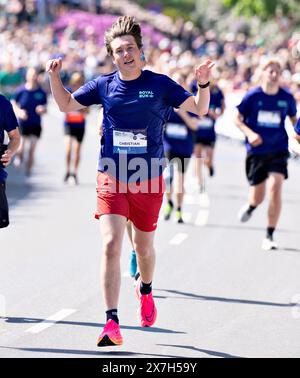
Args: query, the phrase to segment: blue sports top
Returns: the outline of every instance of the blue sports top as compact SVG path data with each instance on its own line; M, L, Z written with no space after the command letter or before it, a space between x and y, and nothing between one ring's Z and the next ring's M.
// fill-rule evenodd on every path
M216 139L215 126L215 119L211 117L208 114L202 117L199 117L198 128L196 131L196 136L200 138L202 138L209 141L215 141ZM223 100L224 100L224 96L221 90L217 87L213 87L211 90L210 95L210 100L209 109L213 110L217 109L221 109Z
M253 154L262 154L280 152L288 151L288 136L285 127L285 120L287 116L294 117L297 112L295 99L291 93L287 90L280 88L277 94L271 95L264 93L261 87L256 87L246 93L241 103L237 107L240 113L244 118L244 123L251 129L262 137L263 143L256 147L251 146L246 139L246 145L247 151Z
M29 90L22 86L15 92L14 99L20 108L26 110L28 115L28 120L23 120L19 119L19 123L21 127L32 126L41 126L41 117L35 110L38 105L47 105L47 96L45 92L42 88L38 88L34 90Z
M101 139L101 144L98 171L108 171L122 181L130 181L130 175L138 171L142 171L143 178L148 179L162 174L163 167L160 160L164 158L163 141L163 135L164 125L168 119L173 107L178 108L191 94L166 75L158 74L145 69L136 80L125 81L120 78L118 71L99 77L83 86L73 93L73 97L82 105L87 106L100 103L103 107L103 135ZM115 172L112 166L117 167Z
M14 130L18 127L18 123L11 104L3 95L0 95L0 143L2 144L4 141L4 131L9 132ZM7 176L7 172L1 167L0 168L0 182L4 182L6 180Z
M174 154L185 157L191 157L193 150L193 135L191 130L185 123L181 117L173 110L172 111L170 117L166 125L164 136L164 145L166 150L170 151Z

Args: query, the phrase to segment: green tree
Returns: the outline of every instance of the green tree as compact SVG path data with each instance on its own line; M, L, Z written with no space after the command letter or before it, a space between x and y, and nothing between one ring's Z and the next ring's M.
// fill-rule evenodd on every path
M280 10L285 14L290 14L298 9L299 5L297 0L222 0L225 7L232 8L235 10L237 14L246 16L250 17L256 15L263 19L273 18L278 10Z
M195 7L195 0L149 0L137 0L136 2L140 5L146 8L148 8L154 5L158 5L162 7L163 13L168 15L173 18L182 17L186 19L189 19L193 11L194 13Z

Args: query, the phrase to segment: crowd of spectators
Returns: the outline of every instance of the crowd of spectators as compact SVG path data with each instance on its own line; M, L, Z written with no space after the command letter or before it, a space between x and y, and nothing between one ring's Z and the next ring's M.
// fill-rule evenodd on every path
M63 79L66 83L73 71L82 71L87 80L113 70L113 65L104 48L103 35L104 31L118 14L132 14L142 23L145 53L149 66L156 71L172 74L179 69L188 77L199 60L208 57L216 62L215 76L224 92L247 89L259 81L259 65L267 56L274 55L282 61L284 84L289 87L300 103L300 32L295 29L291 32L289 37L278 45L270 47L267 43L254 36L241 32L234 33L230 32L219 34L213 29L202 31L191 22L180 19L173 21L163 14L141 8L133 2L116 0L88 1L49 1L45 19L45 9L39 9L41 2L30 0L0 1L0 48L2 52L0 59L0 90L8 96L22 80L25 71L28 66L40 67L42 71L48 59L59 56L64 57L64 66Z

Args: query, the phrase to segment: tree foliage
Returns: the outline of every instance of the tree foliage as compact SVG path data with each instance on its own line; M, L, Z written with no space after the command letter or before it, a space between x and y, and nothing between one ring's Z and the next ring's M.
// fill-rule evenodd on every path
M297 0L222 0L224 6L230 8L234 8L237 14L246 16L250 17L256 15L263 19L268 19L274 17L277 11L280 10L284 14L289 14L294 11L299 7L299 3L297 6Z
M159 7L166 14L173 18L182 17L188 20L195 9L195 0L156 0L151 1L147 0L137 0L136 2L140 5L148 9L155 8L155 6Z

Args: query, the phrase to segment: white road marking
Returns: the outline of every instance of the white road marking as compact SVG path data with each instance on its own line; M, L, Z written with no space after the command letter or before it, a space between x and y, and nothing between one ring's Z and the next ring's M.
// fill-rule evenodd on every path
M209 215L209 211L208 209L204 209L199 211L197 217L195 221L195 225L198 226L205 226L207 224Z
M184 204L190 205L194 205L198 204L198 202L196 196L196 195L189 194L185 194L184 199Z
M50 327L56 323L67 317L77 311L74 309L64 309L52 315L46 319L34 326L29 328L25 332L36 334Z
M209 197L207 193L201 193L199 196L199 205L202 207L208 208L210 205L210 201Z
M179 233L175 235L169 242L170 245L178 245L182 243L186 238L187 240L188 234L184 233Z

